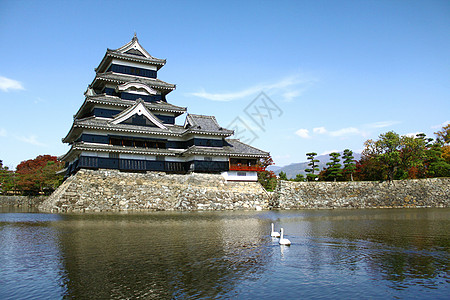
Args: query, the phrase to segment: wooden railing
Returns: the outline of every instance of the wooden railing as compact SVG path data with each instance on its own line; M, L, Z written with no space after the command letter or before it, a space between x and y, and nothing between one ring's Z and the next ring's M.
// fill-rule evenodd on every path
M264 171L264 168L260 166L256 165L250 165L250 166L243 164L230 164L229 169L231 171Z

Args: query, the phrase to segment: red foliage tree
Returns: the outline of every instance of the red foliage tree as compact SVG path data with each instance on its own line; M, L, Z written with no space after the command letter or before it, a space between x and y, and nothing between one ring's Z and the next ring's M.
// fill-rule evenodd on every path
M56 175L56 171L60 170L63 166L63 163L58 161L55 156L47 155L40 155L34 159L27 160L20 163L16 168L16 172L18 176L17 184L18 190L25 194L33 195L52 192L59 184L61 180L61 175Z

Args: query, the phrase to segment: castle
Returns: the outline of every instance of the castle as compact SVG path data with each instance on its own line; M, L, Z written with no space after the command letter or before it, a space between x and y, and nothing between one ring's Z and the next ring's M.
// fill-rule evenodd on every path
M243 181L257 181L257 171L263 170L257 163L262 158L268 157L269 153L255 148L231 137L234 132L219 125L215 117L188 113L186 108L170 104L167 100L168 94L174 90L176 86L158 79L157 72L165 65L166 60L153 57L138 43L138 39L135 34L130 42L115 50L108 49L96 70L96 76L85 92L85 100L74 116L74 121L68 134L61 140L70 145L70 151L58 158L66 163L66 177L73 175L80 169L114 169L122 171L137 172L155 171L184 174L193 172L200 173L220 173L228 180ZM184 125L177 125L175 119L186 113Z

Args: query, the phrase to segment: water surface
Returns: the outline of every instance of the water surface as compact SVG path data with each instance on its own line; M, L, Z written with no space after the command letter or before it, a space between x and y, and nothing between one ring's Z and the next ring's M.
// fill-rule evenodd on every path
M315 210L240 212L156 212L152 213L68 215L0 212L0 299L12 299L105 298L109 299L142 298L146 299L227 298L253 299L264 298L393 298L448 299L450 283L449 271L450 209L369 209L365 210ZM292 242L291 247L281 246L269 236L271 221L277 228L284 227L286 235Z

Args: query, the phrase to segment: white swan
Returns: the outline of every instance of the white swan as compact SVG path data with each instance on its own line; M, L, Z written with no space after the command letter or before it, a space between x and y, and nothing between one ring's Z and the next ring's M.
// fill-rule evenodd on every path
M272 222L271 227L271 237L279 238L280 237L280 233L275 231L274 230L274 225Z
M291 243L289 239L284 238L284 230L285 229L281 228L281 236L279 242L280 245L291 245Z

